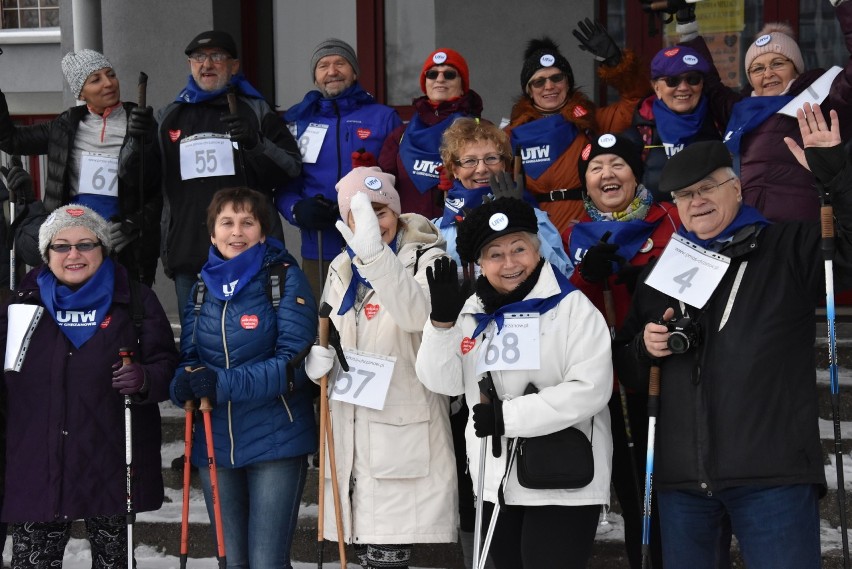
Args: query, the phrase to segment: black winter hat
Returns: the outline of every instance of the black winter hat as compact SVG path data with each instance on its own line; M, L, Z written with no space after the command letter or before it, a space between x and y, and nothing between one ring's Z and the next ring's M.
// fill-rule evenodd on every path
M701 141L690 144L667 161L661 173L659 188L660 192L668 193L683 189L704 179L719 168L732 167L732 159L727 147L720 141Z
M533 208L522 200L511 198L500 198L477 207L462 220L457 226L456 249L463 263L476 262L483 247L495 239L507 234L517 232L528 232L536 235L538 231L537 219Z
M613 154L622 158L630 167L637 181L641 182L644 170L644 165L642 161L640 148L630 140L622 136L607 133L600 136L592 142L587 144L582 150L578 162L578 168L581 185L585 188L585 177L590 161L597 156L607 154Z
M202 48L219 48L229 53L234 59L238 59L237 47L235 42L231 35L222 31L210 30L198 34L187 46L184 53L189 56L196 50Z
M573 91L574 83L573 71L568 61L561 53L558 46L551 38L545 36L539 39L530 40L524 53L524 62L520 76L522 92L527 94L527 85L531 77L540 69L548 67L554 67L567 74L569 91Z

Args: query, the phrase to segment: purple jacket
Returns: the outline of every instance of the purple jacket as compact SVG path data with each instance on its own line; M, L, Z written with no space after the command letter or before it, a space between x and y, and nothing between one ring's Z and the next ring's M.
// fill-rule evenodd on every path
M743 136L741 143L740 170L744 203L758 208L771 221L816 221L819 217L819 198L814 188L815 180L811 173L799 165L782 140L785 136L793 138L801 146L802 142L797 119L776 113L751 132ZM837 111L843 140L848 140L852 133L852 56L835 79L829 95L821 106L826 118L831 108ZM710 103L710 112L724 131L734 104L751 94L751 87L739 94L722 84L715 70L705 80L704 91ZM847 2L834 9L848 50L852 55L852 2ZM787 94L797 96L824 73L822 69L807 70L794 80ZM709 60L713 61L702 37L683 43L698 50Z
M160 451L161 439L159 402L168 399L168 387L178 359L169 322L155 294L142 284L139 289L144 315L138 346L130 309L130 290L126 271L117 264L112 309L98 331L79 350L73 347L48 313L43 314L32 337L29 353L20 372L5 372L7 419L5 500L1 517L3 522L39 522L68 521L100 515L117 515L126 511L124 397L112 388L112 367L119 359L119 348L127 346L136 350L134 360L142 362L149 386L146 399L132 406L133 450L133 511L158 510L163 500ZM41 268L36 268L27 275L10 303L42 305L36 278ZM0 346L5 354L8 312L4 306L0 314Z

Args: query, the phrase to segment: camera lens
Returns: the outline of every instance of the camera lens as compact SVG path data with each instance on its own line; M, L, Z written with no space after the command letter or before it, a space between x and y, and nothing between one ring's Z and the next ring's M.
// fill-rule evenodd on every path
M670 333L666 344L673 354L682 354L689 350L690 344L689 337L684 333L680 331L674 331Z

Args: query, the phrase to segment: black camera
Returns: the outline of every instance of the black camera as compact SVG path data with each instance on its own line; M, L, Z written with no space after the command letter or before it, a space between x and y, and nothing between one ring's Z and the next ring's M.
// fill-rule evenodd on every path
M662 322L667 328L670 333L667 342L668 349L674 354L681 354L698 345L700 340L700 327L689 316L685 316L679 319L673 319L666 322Z

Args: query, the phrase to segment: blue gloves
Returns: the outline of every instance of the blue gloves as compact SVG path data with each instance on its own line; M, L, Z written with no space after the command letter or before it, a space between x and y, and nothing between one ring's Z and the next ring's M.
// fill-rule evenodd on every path
M202 367L195 370L189 374L189 381L192 391L197 399L208 398L211 404L215 406L216 400L216 395L217 375L215 371L211 369Z
M174 379L174 387L173 389L175 397L180 401L184 402L195 399L195 397L190 384L190 372L185 371Z

